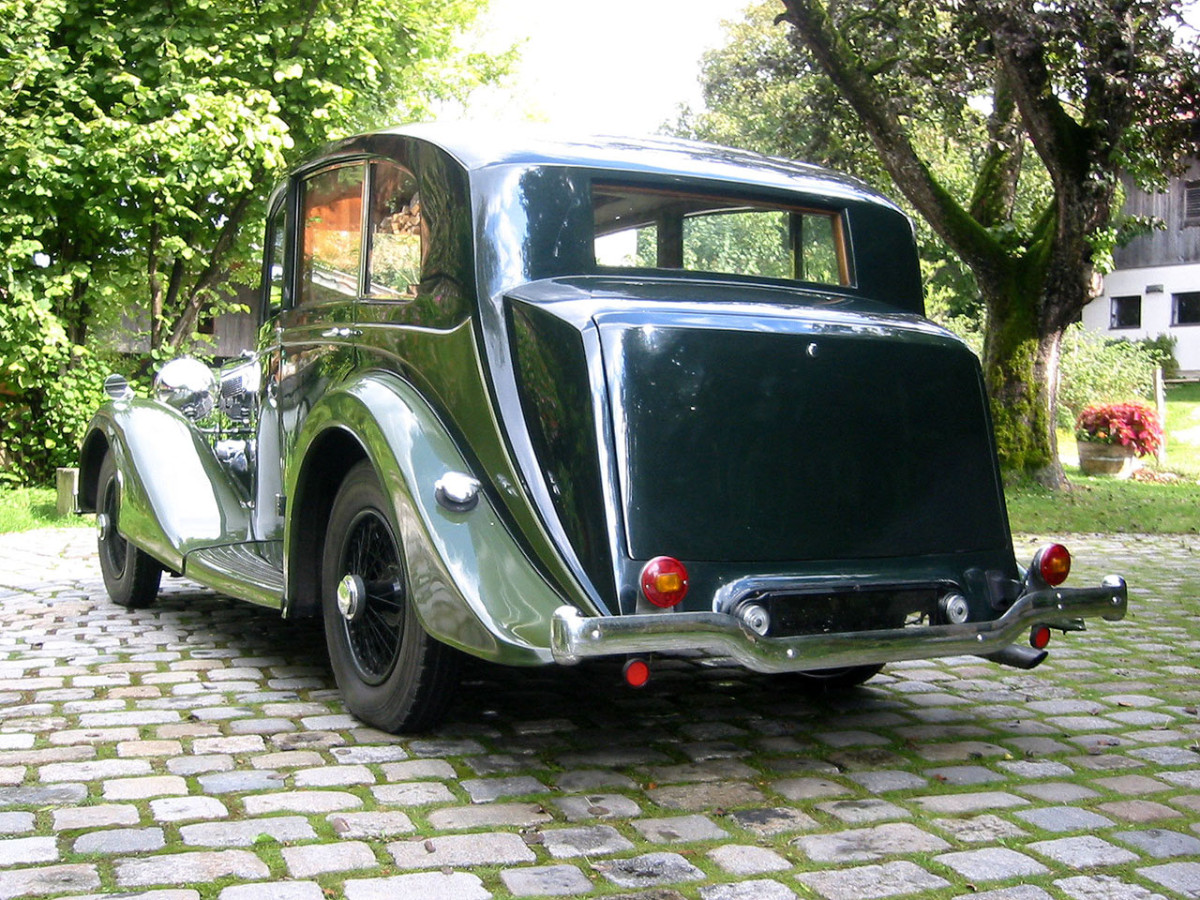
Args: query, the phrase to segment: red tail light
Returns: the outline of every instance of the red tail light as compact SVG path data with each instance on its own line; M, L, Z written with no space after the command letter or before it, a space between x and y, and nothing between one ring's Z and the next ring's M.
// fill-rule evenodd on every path
M644 659L638 658L633 658L626 662L623 669L623 675L627 683L630 687L639 688L644 687L649 680L650 676L649 664Z
M1045 625L1036 625L1032 627L1030 635L1030 645L1035 649L1042 650L1048 645L1051 636L1051 632L1049 627Z
M649 561L643 569L641 575L641 585L644 596L654 605L663 608L673 607L683 600L688 590L688 574L682 563L672 557L660 556Z
M1059 544L1052 544L1041 548L1035 556L1034 565L1044 582L1051 587L1055 587L1063 583L1070 573L1071 559L1069 551L1063 546Z

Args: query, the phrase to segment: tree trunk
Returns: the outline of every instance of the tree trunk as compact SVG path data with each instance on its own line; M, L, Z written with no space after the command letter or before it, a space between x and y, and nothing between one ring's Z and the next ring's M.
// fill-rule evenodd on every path
M1058 364L1066 322L1057 314L1058 305L1045 302L1048 267L1028 257L1012 260L1000 270L975 270L988 313L988 328L984 337L983 366L1001 466L1009 472L1028 476L1046 487L1059 488L1068 486L1058 456L1058 440L1054 425L1057 412Z
M252 191L246 191L230 209L221 231L211 249L205 266L186 292L186 299L168 339L170 346L178 350L188 342L211 294L230 274L224 258L233 246L237 232L254 200ZM173 279L172 286L171 307L174 308L178 297L182 292L182 269L178 269L179 279ZM264 175L261 165L255 172L251 182L258 183Z
M1020 297L1024 290L1018 281L1011 289L1017 296L988 297L985 291L989 323L985 340L983 365L1001 466L1007 471L1027 475L1045 486L1057 489L1065 487L1067 482L1059 459L1055 427L1056 397L1062 328L1043 329L1039 318Z

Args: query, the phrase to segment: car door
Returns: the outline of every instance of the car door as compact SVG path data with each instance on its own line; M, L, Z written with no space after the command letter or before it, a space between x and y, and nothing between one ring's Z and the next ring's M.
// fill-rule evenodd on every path
M287 482L289 462L298 435L310 410L327 391L346 378L355 365L356 309L360 286L362 219L365 164L360 160L332 164L299 177L294 187L295 226L283 229L285 245L290 238L290 253L283 253L281 302L275 328L278 343L266 364L265 384L275 420L276 453L260 458L260 486L258 498L263 539L281 540L287 499L282 493ZM272 435L265 433L260 448L265 452ZM277 472L271 465L271 459L279 459Z
M274 195L267 226L260 297L260 324L257 345L260 371L259 398L255 428L254 507L252 518L252 534L255 541L282 545L283 521L280 509L283 494L278 399L280 363L282 355L280 318L286 297L290 300L291 286L285 273L289 272L291 212L290 192L283 190Z

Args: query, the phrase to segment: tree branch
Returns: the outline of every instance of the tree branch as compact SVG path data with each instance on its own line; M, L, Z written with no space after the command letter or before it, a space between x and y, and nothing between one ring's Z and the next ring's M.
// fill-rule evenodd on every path
M998 66L993 93L993 108L986 123L989 139L988 149L977 176L969 208L971 217L985 228L991 228L1011 220L1020 177L1024 143L1024 134L1006 70Z
M163 292L158 270L158 252L160 229L156 214L156 208L152 208L151 213L152 219L147 244L147 277L150 296L149 310L150 316L150 350L156 350L160 344L163 313Z
M212 289L227 272L223 259L232 246L241 223L256 198L254 191L245 191L231 209L218 237L210 250L206 264L188 291L187 302L171 333L170 346L177 348L190 336L199 314L204 292ZM250 178L250 184L257 184L264 176L264 172L260 166Z
M1067 113L1055 91L1046 58L1044 42L1030 39L1028 29L1014 18L1015 11L1004 0L969 0L969 5L991 34L998 61L1007 75L1007 80L1035 150L1045 165L1056 191L1060 193L1086 177L1087 163L1086 136L1081 126Z
M792 24L808 52L855 111L876 148L885 167L899 188L942 239L977 270L997 270L1003 266L1003 250L982 225L976 222L933 176L927 164L917 154L907 130L886 97L880 94L863 63L843 39L821 0L783 0L787 12L782 18Z

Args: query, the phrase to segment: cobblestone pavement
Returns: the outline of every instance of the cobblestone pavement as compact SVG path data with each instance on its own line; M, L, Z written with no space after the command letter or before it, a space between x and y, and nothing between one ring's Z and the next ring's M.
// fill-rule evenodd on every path
M1139 900L1200 898L1200 539L1076 537L1077 582L1095 581L1108 570L1128 575L1133 589L1129 618L1051 641L1051 660L1032 673L1005 669L971 658L891 665L865 687L833 699L804 694L791 682L680 661L659 663L647 690L623 688L615 664L546 670L501 670L473 664L447 724L436 733L399 739L363 727L344 712L327 669L320 631L169 578L154 608L130 613L107 602L87 529L0 536L0 898L132 896L157 900L456 900L553 895L725 900L806 897L845 900L911 895L1019 900ZM1032 539L1020 539L1019 556L1032 555Z

